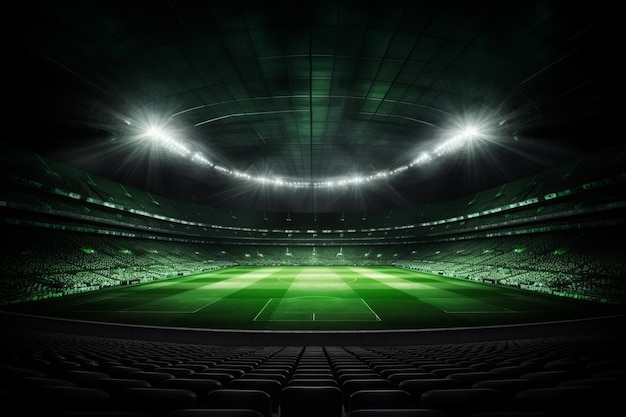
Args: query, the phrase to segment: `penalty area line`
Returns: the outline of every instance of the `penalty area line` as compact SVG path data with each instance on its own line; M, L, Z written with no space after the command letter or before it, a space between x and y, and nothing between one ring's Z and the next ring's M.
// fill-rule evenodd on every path
M271 297L268 301L254 318L253 321L257 321L258 318L272 301L274 299L272 298Z
M132 313L153 314L164 314L162 313L169 314L175 313L188 314L193 314L197 313L203 309L223 299L221 298L217 298L212 301L205 304L200 307L193 310L133 310L129 308L118 310L117 313ZM99 311L102 312L111 312L109 311Z
M382 320L377 314L366 302L362 297L361 300L365 305L371 312L375 317L377 321L382 321Z

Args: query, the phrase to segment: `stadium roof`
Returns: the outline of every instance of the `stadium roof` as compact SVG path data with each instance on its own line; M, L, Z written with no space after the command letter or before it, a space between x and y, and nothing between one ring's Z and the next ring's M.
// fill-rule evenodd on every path
M501 2L399 1L155 1L21 2L5 14L5 78L4 99L11 141L90 172L159 194L208 204L272 211L343 211L376 210L464 196L557 166L620 141L619 117L624 101L622 22L624 7L619 3L583 3L560 1ZM469 124L477 129L477 139L437 156L437 150ZM166 151L162 142L147 140L151 134L203 157L199 160Z

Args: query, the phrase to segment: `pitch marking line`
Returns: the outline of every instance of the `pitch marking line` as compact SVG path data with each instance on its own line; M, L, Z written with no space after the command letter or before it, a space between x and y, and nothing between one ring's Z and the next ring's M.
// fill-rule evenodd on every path
M506 309L500 310L492 310L478 311L480 310L472 311L460 311L462 310L454 311L449 311L444 309L440 309L445 313L450 314L486 314L484 313L490 314L511 313L519 313L519 311L517 311L505 308Z
M377 314L366 302L362 297L361 300L365 305L374 315L377 321L382 321L382 320Z
M178 313L191 314L196 313L205 308L223 299L221 298L217 298L210 302L205 304L200 307L193 310L183 310L179 309L175 310L133 310L129 308L116 311L122 313L147 313L160 314L167 313L165 314Z
M315 311L313 312L311 321L336 322L342 322L346 321L355 322L368 322L373 320L357 319L339 319L335 320L331 319L317 319ZM263 314L267 307L273 302L274 298L270 298L261 309L252 321L257 321L259 317ZM380 317L367 303L363 298L360 298L361 301L373 315L375 317L375 321L383 321ZM273 319L269 320L264 320L262 321L283 322L295 322L308 321L310 320L290 319Z
M256 321L259 316L261 315L268 305L272 302L273 298L270 298L268 301L254 318L253 321Z

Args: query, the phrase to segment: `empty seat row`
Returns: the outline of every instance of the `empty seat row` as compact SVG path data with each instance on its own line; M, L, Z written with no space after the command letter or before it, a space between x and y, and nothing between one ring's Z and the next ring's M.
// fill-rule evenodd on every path
M447 346L359 347L352 346L260 347L217 347L166 345L158 346L135 341L125 349L101 351L97 339L68 343L43 340L40 348L30 343L28 350L16 350L4 355L0 370L0 392L4 409L10 406L19 411L16 415L34 412L39 415L79 413L122 413L126 416L177 417L228 414L254 417L329 416L346 417L373 416L488 417L487 413L520 417L525 413L549 413L550 417L559 415L580 416L584 413L598 415L609 405L619 404L625 390L624 360L611 346L555 344L553 350L531 343L527 350L521 341L500 346L496 344ZM545 357L539 357L535 350L541 350ZM127 346L120 339L119 346Z

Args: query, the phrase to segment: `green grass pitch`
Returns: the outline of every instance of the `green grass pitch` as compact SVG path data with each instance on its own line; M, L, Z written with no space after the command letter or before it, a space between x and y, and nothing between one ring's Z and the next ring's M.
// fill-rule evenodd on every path
M120 287L16 306L17 311L75 319L188 328L290 330L389 330L439 328L525 323L589 317L612 314L612 307L603 304L546 295L510 288L392 267L314 266L277 266L247 267L241 266L141 284Z

